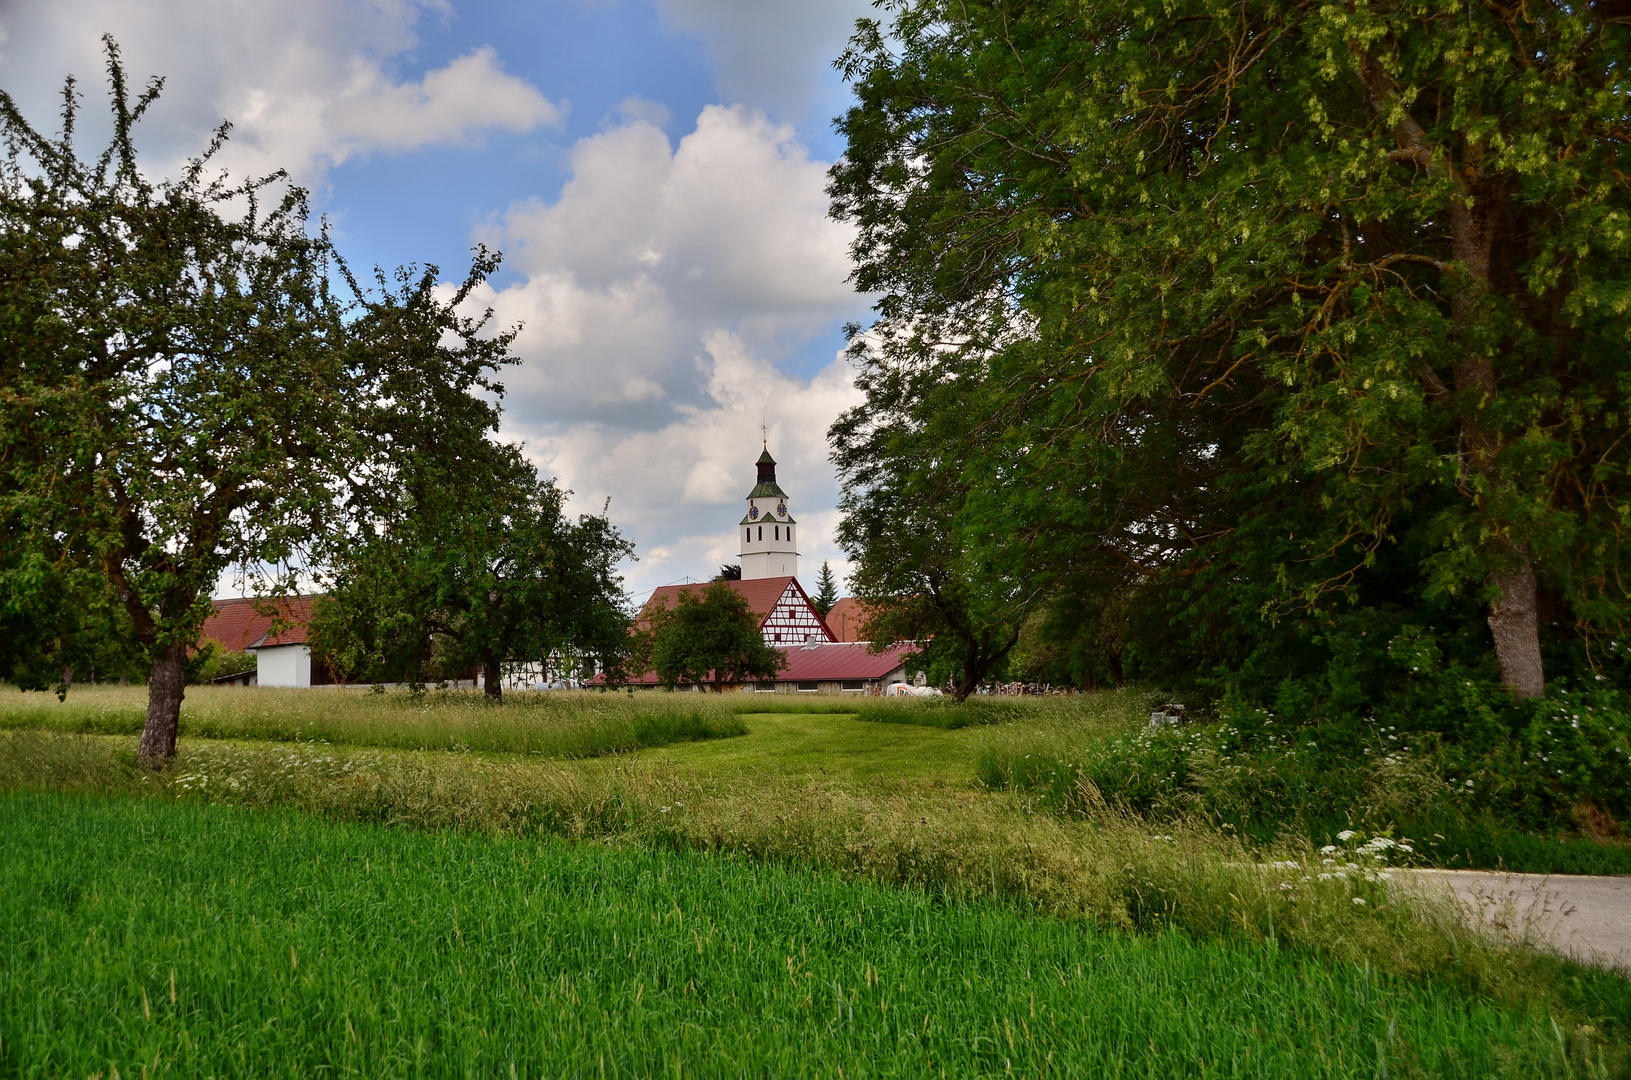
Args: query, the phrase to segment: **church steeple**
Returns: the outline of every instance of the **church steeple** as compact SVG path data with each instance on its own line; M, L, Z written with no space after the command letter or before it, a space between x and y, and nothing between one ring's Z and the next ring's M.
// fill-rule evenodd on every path
M797 553L794 538L795 521L788 512L786 494L777 483L775 472L776 460L769 454L767 443L757 462L757 483L747 496L748 511L738 526L742 538L741 561L743 579L789 576L797 576Z

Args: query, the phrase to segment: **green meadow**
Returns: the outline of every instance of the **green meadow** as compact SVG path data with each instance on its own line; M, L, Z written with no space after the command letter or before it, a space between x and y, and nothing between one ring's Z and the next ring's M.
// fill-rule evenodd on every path
M1123 743L1147 724L1148 700L1135 693L950 705L737 695L519 694L494 707L474 695L189 688L177 760L157 775L134 763L140 687L0 698L0 906L11 943L0 1015L0 1074L33 1076L488 1075L540 1075L1631 1076L1631 981L1539 951L1498 944L1468 929L1449 905L1399 894L1370 865L1334 875L1296 824L1251 836L1178 801L1145 812L1002 778L1001 764Z
M668 852L389 829L195 803L25 794L0 800L8 856L0 866L0 915L9 942L0 1025L7 1074L38 1076L658 1076L662 1075L887 1076L991 1075L1312 1077L1562 1075L1567 1066L1546 1016L1464 997L1444 985L1414 984L1240 940L1193 941L1177 933L1138 936L1022 915L994 904L950 904L800 866L768 866Z

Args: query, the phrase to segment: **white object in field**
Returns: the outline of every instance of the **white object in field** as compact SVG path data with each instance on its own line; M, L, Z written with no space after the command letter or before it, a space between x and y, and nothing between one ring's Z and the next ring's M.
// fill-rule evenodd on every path
M1179 726L1186 718L1186 708L1180 704L1168 704L1150 714L1150 729L1158 729L1165 726Z
M285 645L262 647L255 650L257 662L257 684L263 687L310 687L312 666L310 649L304 644Z
M941 691L933 687L921 686L915 686L905 682L895 682L886 687L883 696L892 697L926 697L941 696Z

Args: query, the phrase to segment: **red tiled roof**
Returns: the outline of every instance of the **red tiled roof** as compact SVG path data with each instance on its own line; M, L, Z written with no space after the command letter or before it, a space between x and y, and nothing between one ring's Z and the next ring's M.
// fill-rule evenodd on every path
M765 578L727 581L728 585L743 597L763 628L779 601L791 586L809 610L811 619L819 626L825 625L815 610L801 584L791 575ZM699 594L710 586L711 582L664 586L656 589L643 607L634 625L642 630L650 626L647 614L657 606L672 608L677 601L677 596L683 592Z
M212 601L215 610L205 621L199 638L218 641L231 651L276 645L305 643L306 626L311 617L311 608L316 596L298 596L274 602L276 611L281 620L292 624L273 637L267 635L274 621L272 616L261 614L256 609L257 605L265 602L251 598Z
M746 599L749 607L759 619L763 623L794 578L790 576L728 581L728 585ZM669 608L676 604L678 595L682 592L699 594L708 588L711 582L663 586L655 590L642 608L641 621L645 619L645 613L658 605Z
M852 642L866 640L863 634L866 611L855 597L846 597L837 601L827 614L825 621L836 640L840 642Z

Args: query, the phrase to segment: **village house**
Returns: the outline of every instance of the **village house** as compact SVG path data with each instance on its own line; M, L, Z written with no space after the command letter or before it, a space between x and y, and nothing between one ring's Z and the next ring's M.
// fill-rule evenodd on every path
M784 651L788 664L774 679L728 685L729 689L750 692L881 694L890 684L906 681L904 663L915 648L909 644L895 645L874 654L868 641L858 639L863 630L862 608L851 598L840 600L823 620L797 577L796 522L788 510L788 495L777 483L775 462L766 447L757 461L757 483L746 496L747 510L739 523L741 579L725 582L742 596L757 619L766 644ZM673 607L682 591L700 594L710 583L700 582L664 586L655 590L643 606L636 625L646 624L654 610ZM655 687L659 683L653 671L633 680L635 687Z
M824 620L797 577L796 521L789 512L787 495L776 480L776 463L766 447L757 462L757 482L746 497L747 509L739 523L741 579L726 582L746 600L768 645L783 650L789 662L774 679L731 685L731 689L746 692L880 694L892 684L906 681L904 661L915 649L909 644L894 645L875 654L864 639L864 611L853 598L840 599ZM269 601L251 598L218 600L200 635L230 650L255 653L257 670L222 677L218 683L275 687L333 686L336 680L326 664L311 654L306 634L316 596L305 595ZM506 690L579 685L581 658L558 656L546 664L514 660L505 666ZM655 590L643 605L636 625L644 624L658 607L673 607L680 593L704 591L707 582L667 585ZM631 681L634 687L655 688L659 681L650 671ZM474 672L458 686L480 686Z

